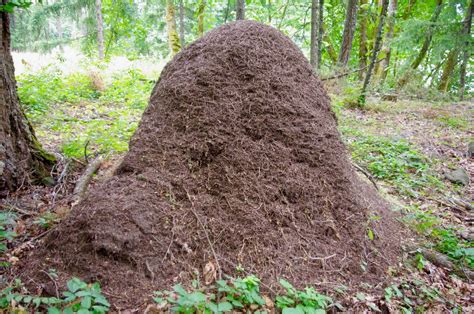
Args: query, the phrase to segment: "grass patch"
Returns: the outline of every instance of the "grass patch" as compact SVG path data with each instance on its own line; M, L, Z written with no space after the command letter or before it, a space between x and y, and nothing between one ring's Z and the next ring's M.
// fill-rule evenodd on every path
M88 154L94 152L107 153L128 151L128 141L138 125L139 120L147 103L154 82L148 80L139 70L133 70L112 76L110 83L105 84L97 73L64 75L60 72L47 69L38 73L25 75L18 78L20 100L41 141L45 143L54 143L66 157L82 157L86 149Z
M392 140L388 138L375 136L361 136L357 138L349 141L349 147L352 153L352 156L355 161L365 166L368 170L375 178L389 182L397 189L400 195L411 197L418 197L422 194L429 193L436 189L443 187L443 183L432 173L429 160L409 143L404 140ZM355 134L361 135L360 131Z

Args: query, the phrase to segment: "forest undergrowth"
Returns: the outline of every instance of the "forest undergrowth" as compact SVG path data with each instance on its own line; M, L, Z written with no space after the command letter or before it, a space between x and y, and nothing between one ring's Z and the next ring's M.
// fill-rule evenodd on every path
M350 108L345 105L344 97L338 93L333 97L333 108L338 118L340 131L361 176L370 180L401 215L401 219L412 231L417 247L407 247L401 262L390 270L392 284L387 286L373 286L361 284L357 292L337 283L322 282L299 292L285 280L280 282L287 293L271 300L260 292L258 274L249 274L242 268L242 278L223 280L210 287L199 280L194 281L192 291L176 285L171 291L158 291L150 299L149 310L165 310L171 308L179 312L217 312L236 310L271 312L279 309L286 313L315 313L331 309L410 312L437 311L469 312L474 310L472 303L474 263L473 231L468 229L473 220L472 207L474 165L472 157L468 157L468 144L473 141L473 133L469 128L474 109L472 103L464 102L429 100L412 100L400 97L397 102L383 101L377 97L369 98L364 108ZM122 154L128 150L128 141L137 126L156 78L146 77L137 69L103 78L96 72L84 72L66 75L51 67L38 72L21 74L18 78L18 91L22 104L43 146L61 158L54 176L45 188L25 188L0 203L3 211L0 217L0 245L2 273L10 273L10 268L66 215L72 205L66 198L71 194L75 182L88 161L99 155L108 156L91 185L111 174ZM30 306L55 312L59 310L76 312L80 310L99 313L107 311L110 305L97 284L89 285L77 278L71 280L63 296L55 289L56 298L37 297L34 291L25 291L20 282L2 282L9 287L0 292L0 308L16 309L20 312ZM450 183L444 174L460 168L466 169L471 178L469 185ZM374 237L373 232L368 227L367 238ZM54 283L54 269L48 275Z

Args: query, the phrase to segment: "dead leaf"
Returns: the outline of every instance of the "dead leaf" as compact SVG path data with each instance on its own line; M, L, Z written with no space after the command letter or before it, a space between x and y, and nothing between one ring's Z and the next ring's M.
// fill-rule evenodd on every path
M216 271L216 267L213 262L210 261L205 265L203 273L205 285L209 285L215 281L217 276Z

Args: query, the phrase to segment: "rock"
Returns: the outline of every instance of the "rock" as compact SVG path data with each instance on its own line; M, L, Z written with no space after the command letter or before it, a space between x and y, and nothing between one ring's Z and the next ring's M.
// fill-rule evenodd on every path
M469 158L473 158L474 156L474 141L471 141L468 145L468 150L467 154Z
M462 168L460 168L453 171L451 171L445 174L446 179L454 183L465 185L465 186L469 184L469 176L466 171Z

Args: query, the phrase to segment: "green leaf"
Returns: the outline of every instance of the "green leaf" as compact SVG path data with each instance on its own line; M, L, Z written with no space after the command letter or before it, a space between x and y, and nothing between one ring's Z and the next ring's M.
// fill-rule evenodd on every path
M282 310L282 314L305 314L304 310L303 310L300 308L285 308Z
M368 238L372 241L374 240L374 234L372 230L373 229L368 228L367 231Z
M61 312L58 308L54 307L49 307L48 310L48 312L46 313L51 314L61 314Z
M231 311L233 308L232 304L229 302L222 302L217 305L217 307L218 311L225 312Z
M83 298L81 302L81 307L85 309L87 309L91 308L92 304L92 298L88 296L87 296Z

